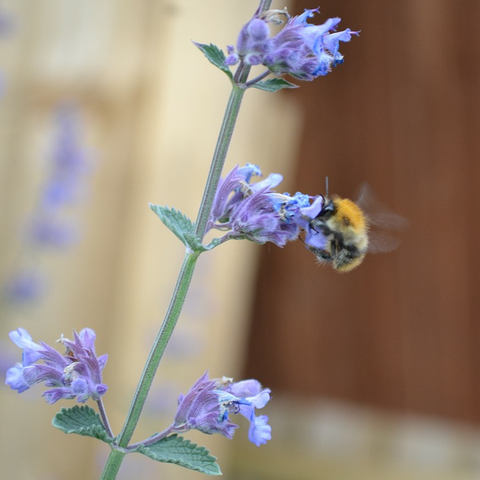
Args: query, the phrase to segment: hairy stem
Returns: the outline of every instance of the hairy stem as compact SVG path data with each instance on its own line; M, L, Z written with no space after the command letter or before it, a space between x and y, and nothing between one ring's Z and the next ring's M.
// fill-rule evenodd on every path
M132 402L125 424L119 437L118 445L123 448L126 448L133 434L157 369L177 322L185 300L186 296L193 274L195 266L199 253L195 253L187 252L177 281L171 301L164 320L153 345L143 371Z
M99 480L111 480L115 479L121 466L123 459L126 454L127 453L116 449L112 449L108 458L101 476Z
M114 438L114 435L111 428L102 399L100 398L97 402L98 409L101 416L102 422L105 429L106 430L108 435L112 438Z
M143 408L157 369L175 327L184 303L199 253L187 251L177 281L168 310L151 350L143 371L117 444L119 448L113 448L109 456L100 480L114 480L117 475ZM195 225L195 232L197 236L203 239L220 178L245 90L245 85L251 68L242 64L235 78L239 83L234 83L221 127ZM258 12L262 12L270 8L271 0L260 0Z
M172 433L176 431L173 425L172 425L168 427L168 428L161 432L156 434L145 440L134 444L129 445L126 450L134 450L141 446L149 446L153 444L166 437Z
M245 90L238 85L234 84L227 106L219 135L213 157L203 196L195 225L195 232L198 237L203 238L214 199L223 168L238 114Z

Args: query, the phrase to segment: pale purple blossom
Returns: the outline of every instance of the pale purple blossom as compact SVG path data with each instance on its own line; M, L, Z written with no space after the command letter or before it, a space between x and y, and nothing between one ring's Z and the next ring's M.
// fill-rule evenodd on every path
M173 432L183 432L195 429L207 434L219 433L230 439L232 438L235 430L238 426L230 421L229 415L240 413L250 421L249 440L258 446L271 439L271 427L267 424L268 418L264 415L256 417L254 409L262 409L270 399L270 389L264 389L257 380L248 380L236 383L231 379L226 378L220 379L209 379L207 371L196 382L185 396L180 394L177 411L172 428Z
M228 232L222 237L222 241L233 239L247 239L259 244L270 242L282 247L288 242L296 240L302 229L307 230L307 235L311 235L310 221L319 214L323 204L323 196L314 197L298 192L294 195L276 192L272 189L279 185L284 178L279 174L273 173L263 180L252 184L252 177L261 175L260 169L254 165L248 164L243 168L234 167L219 184L207 228L208 230L213 228Z
M240 61L247 65L256 65L263 64L273 73L279 75L288 74L301 80L312 80L317 77L328 74L332 68L343 62L343 56L339 51L339 41L346 42L350 41L352 35L358 35L358 33L349 29L339 32L334 31L341 20L338 18L330 18L321 25L307 24L307 19L313 17L320 9L307 9L302 15L290 17L286 11L273 10L256 14L242 29L238 37L236 50L232 45L227 47L227 57L225 63L232 66ZM269 23L278 24L281 16L287 17L284 27L275 36L270 36Z
M226 391L237 397L243 398L246 402L239 405L239 412L250 421L249 436L249 440L258 446L265 443L271 439L271 428L267 423L269 418L265 415L255 416L255 409L261 409L270 401L270 389L263 389L261 385L257 380L251 379L234 383L232 382L227 384Z
M85 328L78 333L74 332L74 341L66 339L62 336L59 341L65 348L63 355L50 346L42 342L36 344L25 329L21 328L9 333L11 340L23 350L22 361L7 371L5 383L20 394L39 382L50 388L43 393L48 403L54 403L61 399L75 399L82 403L91 398L96 401L106 393L108 387L102 383L102 372L107 360L107 355L96 356L94 347L95 335L92 329Z

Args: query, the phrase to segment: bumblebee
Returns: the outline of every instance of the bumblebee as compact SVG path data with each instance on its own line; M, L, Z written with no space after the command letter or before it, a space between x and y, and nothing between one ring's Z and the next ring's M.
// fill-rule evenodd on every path
M361 264L364 260L367 253L387 252L395 249L400 243L399 239L392 234L392 230L400 229L406 226L407 221L398 215L387 211L386 207L380 206L371 193L367 185L363 185L359 200L355 202L347 198L341 198L337 196L325 197L323 206L317 217L310 221L310 228L324 236L326 240L326 246L322 249L306 245L315 255L320 263L329 264L338 272L349 272ZM365 213L370 209L372 213Z

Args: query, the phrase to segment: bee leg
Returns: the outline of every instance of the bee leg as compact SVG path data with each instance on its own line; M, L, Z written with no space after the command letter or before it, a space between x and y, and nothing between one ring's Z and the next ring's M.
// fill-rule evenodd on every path
M330 250L332 259L333 258L337 257L337 250L340 250L341 252L341 248L339 249L337 248L338 246L337 242L335 240L331 240L330 245Z
M339 250L338 254L335 259L335 265L337 269L341 269L348 265L355 265L360 263L365 255L357 248L351 245L343 245Z
M334 260L330 253L326 250L321 249L307 246L308 249L316 256L317 260L321 263L330 263Z

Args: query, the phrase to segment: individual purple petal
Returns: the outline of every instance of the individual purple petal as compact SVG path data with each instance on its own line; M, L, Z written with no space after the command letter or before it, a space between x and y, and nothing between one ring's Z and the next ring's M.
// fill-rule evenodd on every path
M277 187L283 180L283 176L279 174L275 173L272 173L265 179L254 184L250 185L251 190L254 192L267 188L271 189Z
M324 234L320 231L316 231L311 225L306 231L304 242L308 247L312 247L316 249L325 250L327 246L328 241Z
M262 176L262 173L259 167L253 164L247 164L243 167L241 167L237 168L237 172L239 176L243 178L243 179L246 183L250 183L253 176Z
M254 379L249 379L238 382L232 383L227 387L227 391L228 391L234 395L240 397L252 397L258 395L262 390L261 383Z
M314 200L311 205L309 204L306 205L301 207L300 211L301 215L309 219L313 219L317 217L320 213L322 209L324 202L324 197L320 195L314 199Z
M272 438L271 433L271 426L267 424L269 418L265 415L261 415L252 419L249 430L249 434L248 434L250 442L254 443L255 445L259 446L265 443Z
M23 349L22 360L24 366L30 365L38 360L43 357L43 347L39 344L33 342L32 338L26 329L19 328L9 333L11 340L19 347Z
M75 395L70 387L57 387L59 388L54 388L47 390L41 395L44 396L48 404L53 404L62 399L71 399L75 398Z
M24 367L20 364L18 364L13 367L7 370L6 375L6 379L5 384L11 387L12 389L17 390L18 393L21 393L25 391L30 388L30 385L26 382L24 378L23 373Z
M83 328L78 335L79 340L85 349L89 349L93 352L95 351L94 347L94 343L96 338L96 334L95 333L92 329L88 328Z
M106 363L108 359L108 354L103 354L97 358L99 364L100 370L103 370L105 367Z

